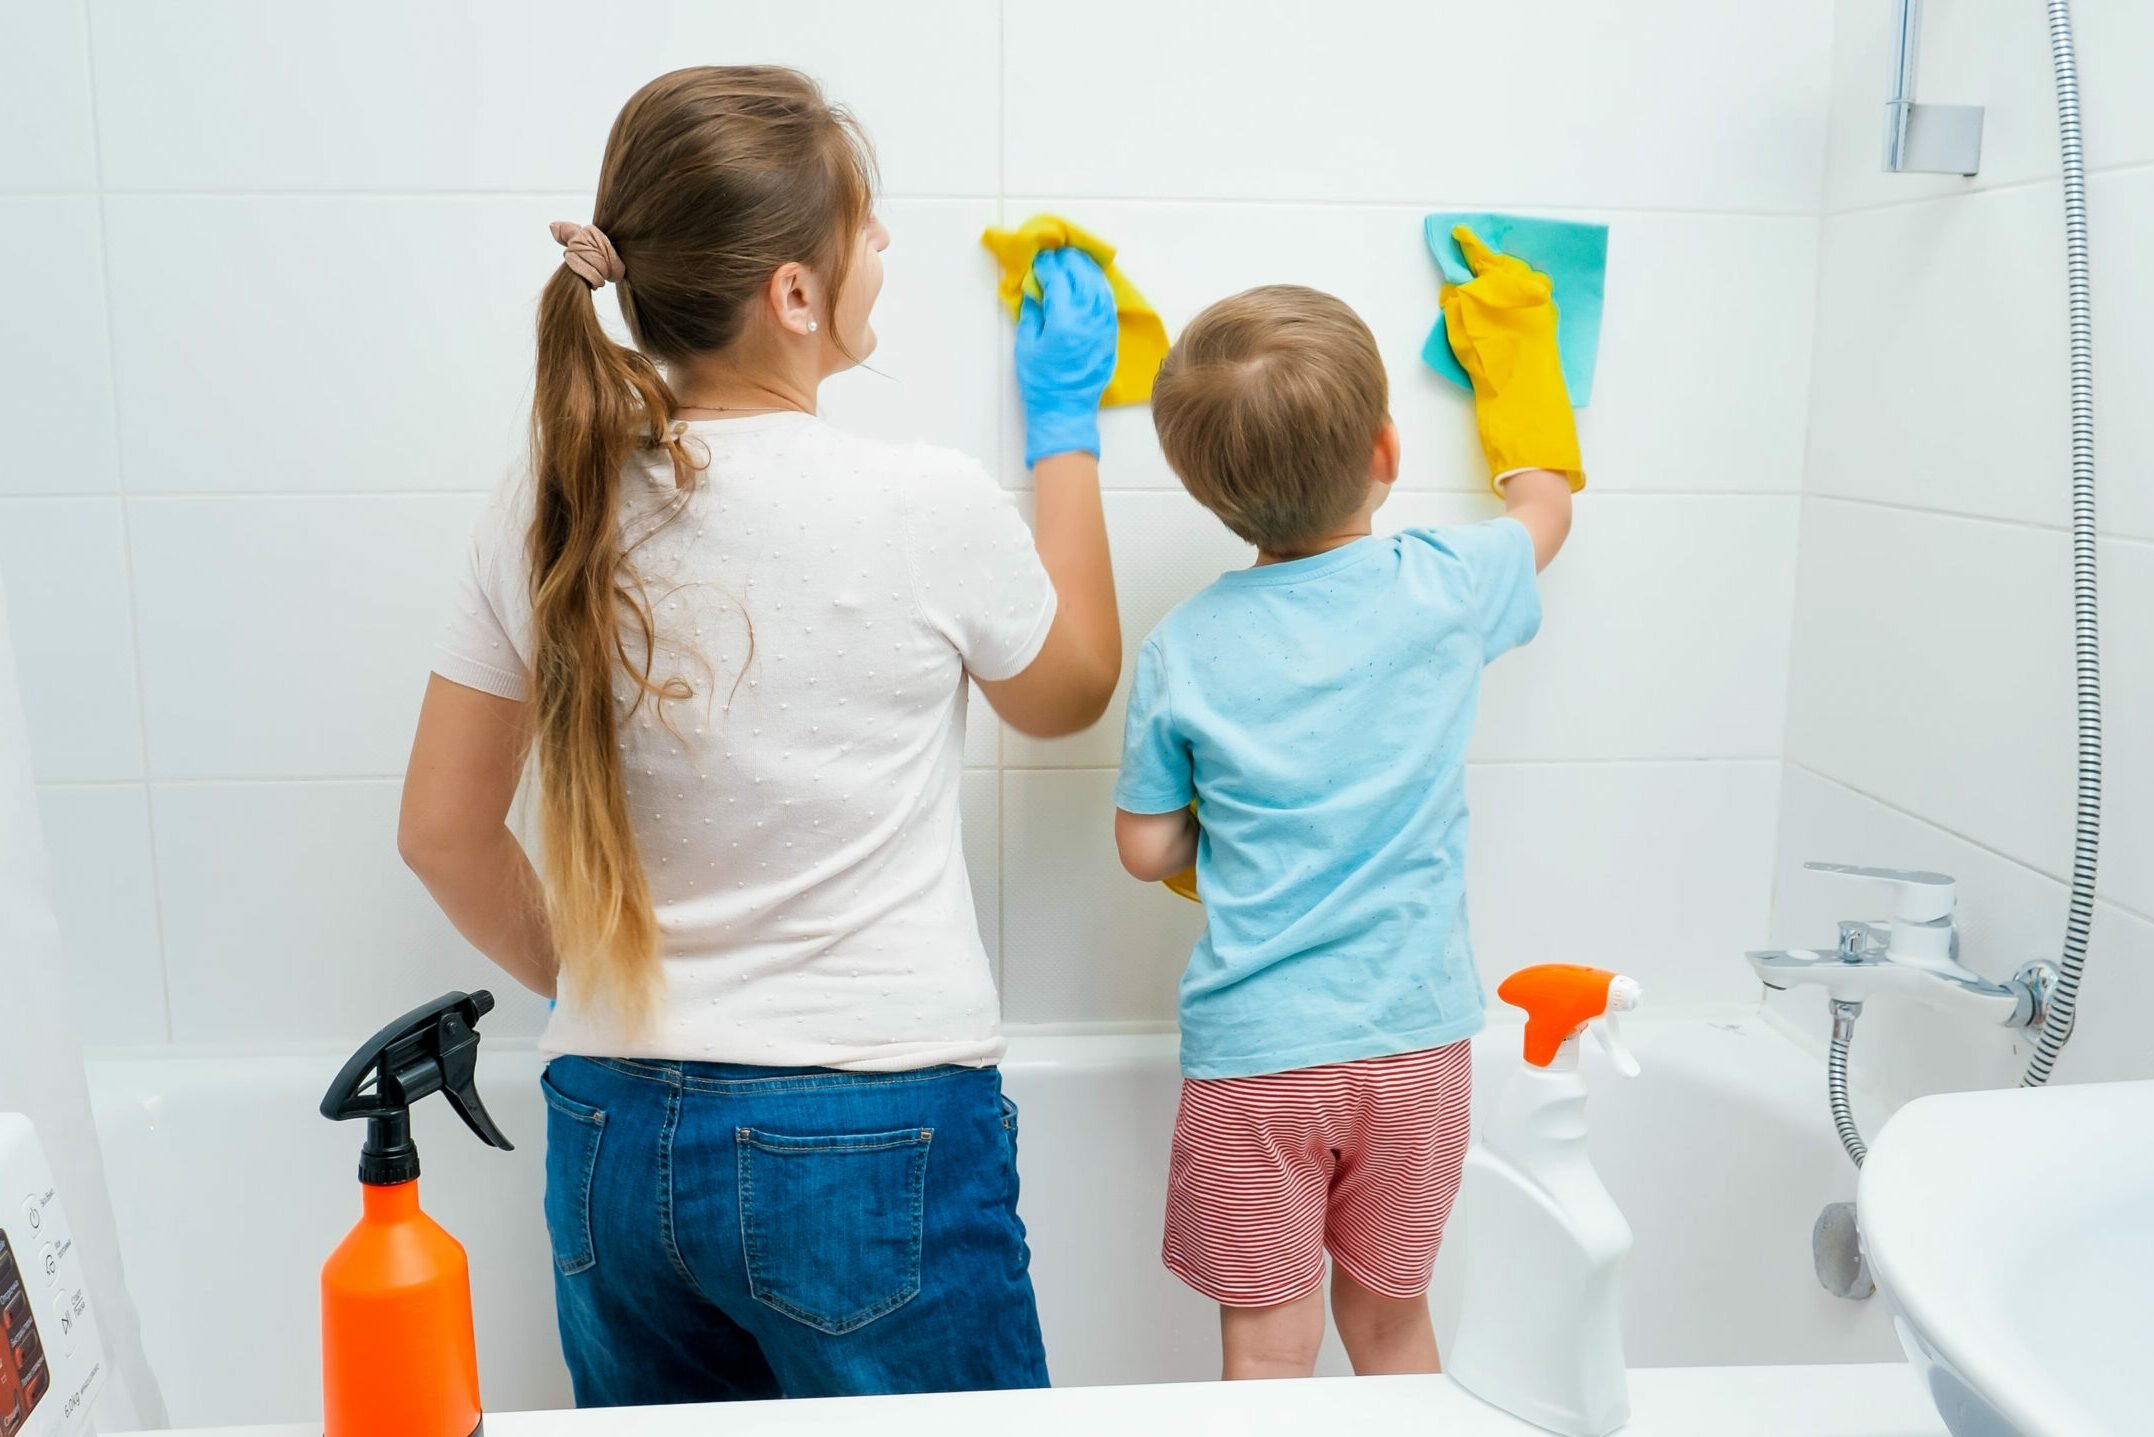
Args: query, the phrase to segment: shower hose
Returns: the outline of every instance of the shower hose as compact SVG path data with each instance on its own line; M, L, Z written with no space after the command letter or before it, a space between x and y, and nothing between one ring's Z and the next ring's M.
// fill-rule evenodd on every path
M2045 1085L2073 1030L2095 906L2101 806L2102 744L2099 650L2092 323L2085 187L2077 69L2068 0L2048 0L2047 9L2060 138L2067 261L2071 434L2071 522L2077 749L2075 826L2066 931L2044 1019L2020 1085L2028 1088ZM1828 1092L1836 1130L1851 1160L1860 1167L1868 1153L1853 1114L1848 1087L1848 1056L1859 1004L1836 1004L1827 1068Z

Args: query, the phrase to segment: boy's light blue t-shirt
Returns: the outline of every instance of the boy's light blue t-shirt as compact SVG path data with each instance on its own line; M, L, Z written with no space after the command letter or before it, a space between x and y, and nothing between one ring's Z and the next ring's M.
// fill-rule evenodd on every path
M1171 812L1196 799L1202 830L1196 869L1207 920L1180 985L1181 1070L1193 1078L1247 1076L1437 1047L1479 1031L1485 1000L1468 941L1464 876L1467 829L1465 758L1484 664L1533 637L1541 620L1533 547L1522 524L1505 520L1366 538L1310 558L1227 573L1171 612L1145 641L1137 661L1115 803L1131 813Z

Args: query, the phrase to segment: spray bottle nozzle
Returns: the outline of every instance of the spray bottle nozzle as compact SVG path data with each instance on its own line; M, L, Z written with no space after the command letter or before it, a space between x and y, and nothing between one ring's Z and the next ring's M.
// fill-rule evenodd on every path
M1574 1038L1590 1030L1623 1076L1634 1077L1640 1066L1621 1041L1615 1014L1638 1007L1643 992L1635 980L1603 970L1579 965L1540 965L1513 974L1498 987L1499 998L1528 1012L1524 1056L1529 1063L1539 1067L1575 1067Z
M434 1092L443 1092L461 1119L482 1141L504 1150L514 1149L485 1108L475 1086L480 1018L496 1005L492 993L481 990L472 993L452 992L406 1014L384 1027L356 1051L335 1077L319 1108L323 1116L335 1120L367 1118L368 1130L359 1172L361 1182L380 1187L414 1180L419 1174L418 1154L410 1135L409 1108Z

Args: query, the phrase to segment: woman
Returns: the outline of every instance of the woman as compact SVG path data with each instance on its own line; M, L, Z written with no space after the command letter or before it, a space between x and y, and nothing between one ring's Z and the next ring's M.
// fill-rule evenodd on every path
M1064 735L1098 719L1120 671L1119 633L1098 491L1096 410L1116 348L1112 299L1096 264L1066 251L1044 256L1017 341L1037 490L1036 541L980 465L942 450L859 440L815 417L818 385L868 355L887 233L872 212L872 161L851 119L790 70L728 67L675 71L634 95L613 125L590 226L555 224L565 257L540 299L532 466L478 525L465 586L428 688L407 780L399 846L459 931L509 973L559 1003L542 1042L549 1117L546 1199L561 1336L580 1406L1043 1385L1047 1378L1016 1201L1015 1110L1000 1096L998 1006L960 855L958 801L967 675L1020 731ZM505 823L527 754L537 757L540 874ZM615 284L634 349L601 330L594 291Z

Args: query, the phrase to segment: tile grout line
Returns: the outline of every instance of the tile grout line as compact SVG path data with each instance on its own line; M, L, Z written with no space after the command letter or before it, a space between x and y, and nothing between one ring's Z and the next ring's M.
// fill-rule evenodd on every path
M129 655L136 691L137 732L142 772L140 787L146 828L147 852L166 1044L176 1041L163 886L157 839L156 805L150 782L150 743L148 734L146 680L142 654L140 594L135 566L127 481L127 456L119 395L117 330L112 275L108 195L104 184L102 128L93 22L89 5L83 7L83 35L89 82L89 101L99 229L100 282L106 343L107 396L111 414L118 488L114 497L118 511L129 620Z
M1827 221L1845 215L1874 214L1883 211L1935 203L1970 199L1988 195L2008 194L2044 185L2061 184L2060 176L2051 172L2021 179L2000 181L1988 184L1965 186L1957 190L1911 196L1823 210L1821 217ZM2087 173L2090 184L2105 176L2129 176L2154 169L2154 160L2142 160L2104 166L2090 166Z
M1510 201L1436 196L1379 198L1296 195L1156 195L1073 191L1056 193L1053 198L1079 203L1139 206L1399 210L1421 215L1433 209L1503 209L1526 213L1597 213L1715 219L1805 220L1818 218L1815 211L1748 206L1664 205L1612 202L1568 205L1560 201ZM557 200L580 193L572 187L535 189L380 188L242 189L126 188L109 191L114 198L335 201L352 199L422 201ZM888 202L971 203L1009 197L1004 171L1006 156L1006 143L998 148L996 193L969 191L884 191L880 198ZM44 198L45 192L5 195L5 198ZM53 197L79 193L53 190Z
M2069 533L2069 524L2007 517L1875 498L1868 496L1816 493L1804 495L1809 500L1874 508L1902 513L1958 520L1971 523L2057 534ZM2154 537L2117 532L2104 532L2097 535L2098 543L2116 543L2141 546L2154 545Z
M373 773L244 775L223 775L128 779L61 779L36 781L39 790L89 790L128 787L176 789L218 787L258 787L288 785L344 786L401 782L405 776L399 772ZM1784 760L1778 753L1697 756L1581 757L1470 759L1468 769L1665 767L1690 768L1778 763ZM960 771L967 775L1053 774L1116 773L1119 767L1114 761L1066 764L997 762L990 764L967 764Z
M589 190L568 186L557 188L513 188L491 189L451 188L202 188L126 187L107 191L115 198L332 201L357 199L426 201L443 200L476 201L506 200L589 201ZM902 203L976 203L993 198L988 192L884 190L877 198ZM92 191L14 191L0 194L0 199L36 199L86 196Z
M1824 63L1823 153L1817 178L1810 285L1812 300L1801 410L1803 421L1797 469L1798 495L1794 542L1791 553L1790 603L1786 625L1787 647L1781 670L1785 685L1780 716L1780 779L1773 796L1773 824L1764 919L1769 932L1777 908L1782 855L1788 739L1796 698L1793 671L1796 640L1802 613L1802 550L1812 444L1812 423L1819 359L1818 335L1822 327L1826 219L1834 169L1834 117L1845 100L1834 76L1837 32L1842 20L1837 5L1828 19Z
M279 490L182 490L151 492L127 492L119 490L0 492L0 503L122 497L137 503L224 501L312 502L330 500L488 499L493 489L458 489L283 491ZM1598 491L1595 501L1647 499L1800 499L1806 497L1840 498L1833 495L1807 495L1799 488L1765 489L1619 489ZM1102 485L1103 495L1149 495L1185 498L1182 489L1165 485ZM1395 491L1400 496L1487 498L1487 490L1403 486ZM1030 493L1030 483L1003 486L1008 493ZM1001 442L1001 414L997 415L997 436Z
M996 852L995 910L996 942L993 966L999 1021L1006 1021L1009 952L1007 882L1008 865L1005 734L999 716L993 717L995 746ZM997 93L995 222L998 227L1006 226L1007 156L1007 89L1008 67L1007 0L996 0ZM999 394L994 408L996 449L992 459L999 487L1004 456L1008 449L1006 405ZM998 319L996 332L999 348L1002 332ZM998 382L1001 374L998 354L995 372Z
M1799 760L1788 759L1788 766L1928 828L2062 888L2070 886L2068 877L1996 848L1990 844L1903 805ZM2097 892L2097 906L2106 906L2141 922L2154 925L2154 913L2143 911L2129 902Z

